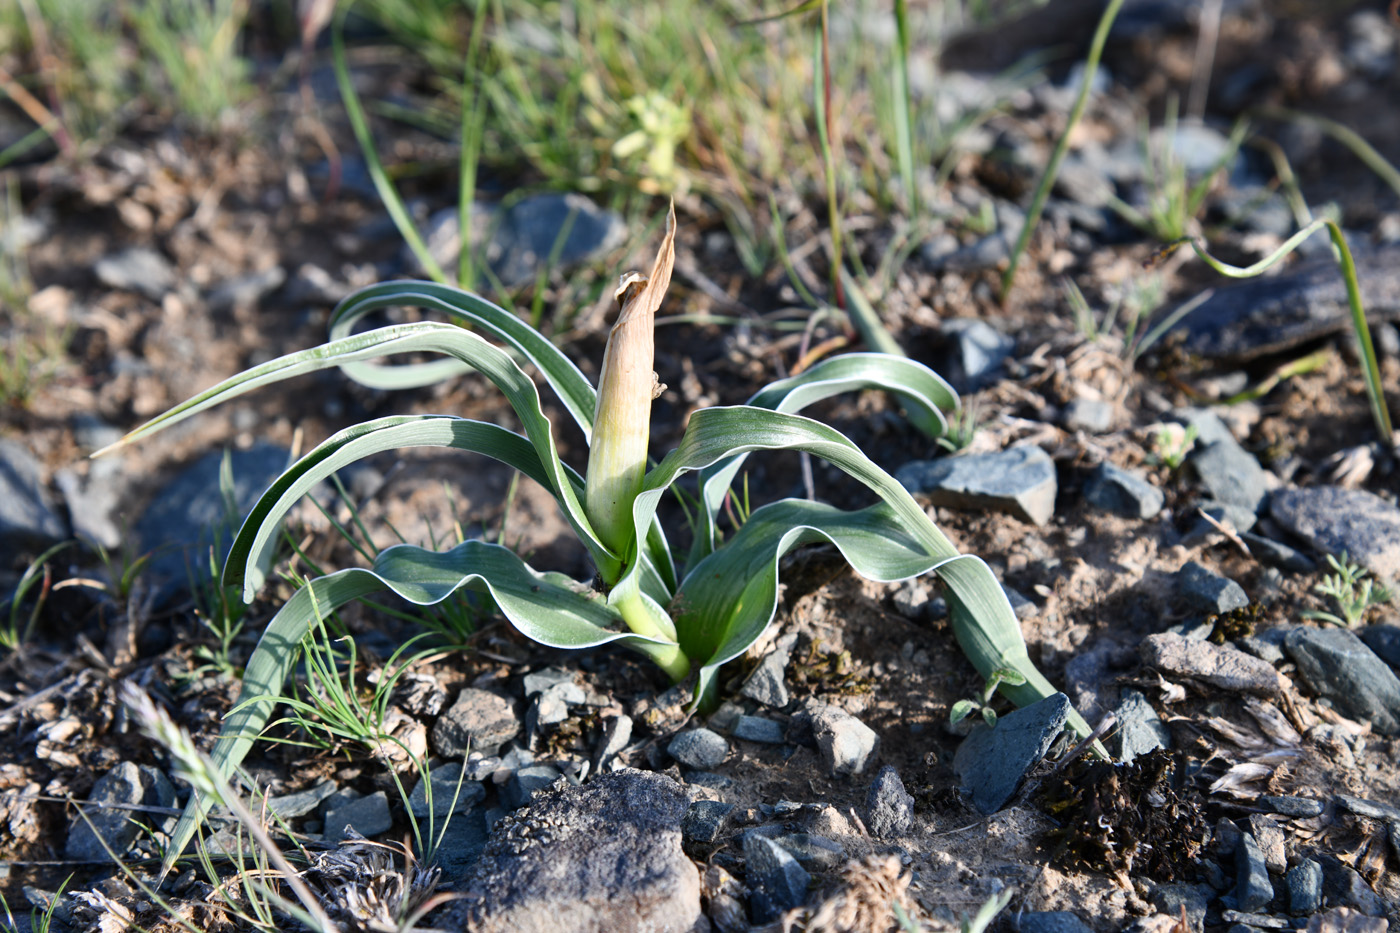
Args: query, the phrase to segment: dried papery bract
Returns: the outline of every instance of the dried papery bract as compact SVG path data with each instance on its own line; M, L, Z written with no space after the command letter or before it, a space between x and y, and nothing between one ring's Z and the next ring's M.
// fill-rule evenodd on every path
M622 306L607 343L600 379L593 434L586 475L585 511L601 541L625 558L633 542L631 505L641 487L646 470L651 406L657 384L654 363L653 321L669 285L674 261L675 214L673 205L668 213L666 233L648 277L633 273L625 276L615 295Z

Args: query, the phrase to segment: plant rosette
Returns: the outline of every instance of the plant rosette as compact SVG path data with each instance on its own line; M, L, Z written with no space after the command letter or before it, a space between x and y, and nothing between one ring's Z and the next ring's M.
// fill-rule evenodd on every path
M796 413L817 400L872 387L894 393L912 424L932 437L942 436L960 399L941 377L914 360L879 352L840 355L762 389L747 404L694 411L678 446L648 470L646 445L654 390L652 326L669 281L674 257L674 209L649 276L629 275L617 292L622 308L609 337L598 392L552 342L509 312L469 292L428 282L399 281L371 286L345 299L331 317L331 342L261 364L212 387L128 434L113 447L134 442L233 397L277 381L335 366L367 387L397 389L424 386L473 370L502 391L523 427L522 435L493 424L447 415L391 416L355 425L332 436L293 464L261 497L244 522L231 548L223 576L250 601L265 582L281 519L297 500L335 471L378 452L410 447L447 447L484 454L525 474L549 491L596 566L599 584L588 586L557 572L539 572L507 547L472 539L443 552L402 544L381 551L370 567L345 569L310 580L271 619L246 666L239 702L227 718L210 757L225 774L233 773L270 717L304 637L315 621L353 600L386 589L419 606L435 605L462 588L488 593L508 623L539 644L571 650L618 643L648 656L678 682L693 678L695 704L714 697L718 669L757 642L777 612L779 558L795 548L820 541L834 545L859 574L888 583L934 572L947 584L953 631L964 653L984 678L1005 667L1024 675L1025 684L1000 683L1001 692L1021 706L1055 692L1031 662L1016 617L992 572L979 557L959 553L904 487L837 430ZM870 489L877 502L849 512L812 500L784 499L756 508L738 530L722 541L716 519L748 454L773 450L800 451L827 460ZM656 510L671 485L692 472L698 476L698 509L691 552L678 568ZM590 442L586 476L562 462L537 387L517 361L533 365ZM404 305L432 309L467 325L417 321L353 334L356 323L375 310ZM196 831L209 803L193 799L172 836L167 870ZM401 365L371 361L400 353L433 353L446 359ZM1071 725L1084 736L1089 727L1075 714Z

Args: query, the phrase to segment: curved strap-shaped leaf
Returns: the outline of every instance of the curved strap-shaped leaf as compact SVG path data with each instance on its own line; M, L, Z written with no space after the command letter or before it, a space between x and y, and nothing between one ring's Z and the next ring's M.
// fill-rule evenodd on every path
M417 605L435 605L462 588L488 592L507 620L531 639L558 648L585 648L613 642L640 648L666 643L629 633L618 614L592 590L556 573L538 573L506 547L470 540L446 552L435 552L403 544L383 550L371 569L352 568L310 581L281 608L266 628L246 668L236 710L228 716L210 756L226 778L234 772L269 719L295 659L297 648L317 616L323 618L352 600L386 589ZM163 875L187 846L208 808L192 797L174 831L163 869Z
M560 503L565 516L605 578L613 578L621 572L622 559L603 544L594 533L560 459L548 417L543 412L537 388L510 356L478 335L451 324L422 322L390 326L335 340L324 345L277 358L232 377L173 408L125 436L118 444L131 442L176 423L214 405L264 385L306 373L403 352L430 352L450 357L481 373L499 388L519 418L549 480L546 486Z
M835 429L805 417L747 406L709 408L694 413L679 445L647 477L633 507L634 523L639 529L650 523L663 491L683 473L698 470L729 457L758 450L800 450L821 457L863 483L880 497L889 524L904 536L902 546L926 554L970 616L963 625L954 627L961 648L984 677L1000 666L1011 666L1027 677L1027 685L1006 692L1019 705L1050 694L1052 688L1029 661L1021 630L1003 590L984 562L959 553L903 486ZM714 676L713 666L703 667L697 696L703 696ZM640 587L638 575L629 571L614 590ZM1088 735L1088 724L1075 712L1070 723L1082 735ZM747 584L748 597L762 597L761 585ZM692 587L691 573L681 583L682 592ZM735 584L733 578L708 585ZM685 613L684 602L676 606Z
M948 430L943 410L956 410L960 404L957 393L936 373L922 364L904 357L878 353L853 353L830 358L795 377L772 383L751 398L747 405L795 414L811 404L843 393L871 388L893 392L901 401L907 417L921 430L935 438ZM715 549L715 520L732 483L746 458L741 454L702 470L700 482L700 517L689 561L692 565Z
M596 391L575 364L550 340L509 311L473 293L429 281L407 280L372 285L345 298L331 316L330 335L333 340L350 335L356 323L369 313L389 307L408 306L437 310L501 341L535 366L590 442L596 406ZM457 358L426 363L394 365L349 361L340 366L349 377L371 387L385 389L410 388L433 384L474 368ZM651 568L668 591L673 592L678 578L663 530L658 521L649 529L642 551ZM598 567L607 576L605 564Z
M475 294L456 288L427 281L396 281L369 286L345 298L333 312L330 322L331 340L350 335L357 321L375 310L399 306L430 308L467 323L513 348L538 369L584 433L590 439L596 403L596 391L579 369L550 340L512 313ZM455 359L428 363L388 365L352 362L341 367L349 377L367 386L384 389L410 388L434 384L472 368Z

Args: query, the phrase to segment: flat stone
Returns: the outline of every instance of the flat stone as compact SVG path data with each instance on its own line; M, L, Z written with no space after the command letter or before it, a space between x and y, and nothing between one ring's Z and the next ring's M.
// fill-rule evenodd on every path
M1090 399L1074 399L1064 408L1063 417L1064 425L1072 430L1083 430L1090 433L1104 433L1112 429L1115 413L1114 406L1108 402Z
M1091 928L1075 914L1068 911L1053 911L1049 912L1027 912L1020 916L1020 933L1091 933Z
M1257 513L1268 493L1267 475L1254 456L1245 451L1232 438L1228 441L1195 446L1186 460L1214 501L1224 506L1237 531L1248 531L1255 523Z
M176 276L175 269L163 255L148 247L132 247L103 257L94 264L93 271L102 284L113 289L136 292L158 303L175 286Z
M1184 907L1189 927L1193 930L1202 930L1208 906L1213 893L1209 888L1194 884L1173 883L1155 886L1151 894L1151 903L1161 913L1171 917L1179 918Z
M220 313L233 309L253 307L262 299L281 286L286 279L286 271L280 266L274 266L262 271L240 276L224 281L212 289L206 297L206 305L211 312Z
M710 770L723 763L728 753L728 744L722 736L706 728L695 728L678 733L667 746L667 752L680 763L689 767L704 770Z
M986 510L1001 511L1037 525L1044 525L1053 515L1057 490L1057 481L1054 463L1046 452L1033 445L1022 445L995 453L941 458L937 460L912 462L897 470L896 477L910 492L922 495L934 505L981 511Z
M1170 735L1156 712L1143 694L1134 690L1125 690L1115 713L1117 727L1112 740L1117 747L1117 760L1127 763L1156 749L1170 747Z
M1160 633L1149 636L1143 640L1140 651L1144 663L1168 674L1187 677L1225 689L1272 697L1281 692L1280 676L1271 664L1227 645L1215 645L1207 641L1189 639L1176 634Z
M1400 681L1392 670L1351 631L1337 628L1317 629L1298 627L1290 631L1285 641L1285 649L1297 666L1299 673L1314 691L1330 700L1347 716L1369 720L1378 732L1388 735L1400 734Z
M1366 882L1357 871L1341 862L1335 855L1328 854L1320 857L1323 870L1323 897L1328 904L1350 907L1366 916L1381 917L1385 912L1385 904Z
M526 697L541 693L551 688L566 684L575 684L574 674L562 668L552 667L527 674L522 678L522 683Z
M691 843L712 844L718 840L728 815L734 808L734 804L712 800L698 800L690 803L681 822L681 830L684 840Z
M1400 820L1400 808L1389 804L1348 795L1337 795L1337 800L1345 809L1354 814L1374 819L1391 820Z
M107 862L113 857L122 858L136 839L141 830L135 819L140 815L128 807L142 805L146 792L139 767L134 763L124 760L100 776L89 793L88 802L83 808L86 819L80 814L69 823L64 854L69 860Z
M430 814L440 817L453 813L465 813L484 800L486 795L485 787L482 783L465 779L461 762L449 762L429 771L427 782L421 779L410 794L409 805L410 811L414 817L424 817ZM431 806L428 798L431 789Z
M1287 867L1286 854L1286 842L1284 832L1274 818L1267 814L1250 814L1248 821L1250 833L1256 841L1264 857L1269 872L1273 874L1282 874Z
M808 833L788 833L772 837L775 842L793 856L805 870L824 872L838 868L846 862L847 855L844 849L838 842L820 835Z
M786 726L782 723L765 717L741 715L736 722L732 730L732 737L764 744L781 744L785 742Z
M337 785L332 781L324 781L319 784L305 790L290 794L269 798L267 804L270 813L284 820L296 819L314 812L324 801L337 791Z
M1278 814L1292 818L1305 819L1320 816L1325 808L1324 802L1313 798L1294 796L1272 796L1266 795L1260 797L1260 801L1272 808Z
M500 801L508 810L515 810L526 805L539 794L554 785L562 776L560 771L551 765L533 764L518 769L511 774L501 786Z
M515 202L502 215L486 257L498 277L510 288L533 282L552 255L557 268L571 267L620 246L627 235L627 224L620 215L600 207L588 198L580 194L551 192L527 196ZM567 224L569 232L560 245L555 243Z
M1371 651L1393 668L1400 668L1400 625L1372 624L1361 629L1359 636Z
M1277 353L1317 338L1350 329L1351 319L1344 281L1334 260L1330 256L1303 264L1291 273L1251 279L1238 285L1220 287L1173 328L1173 332L1185 332L1185 351L1210 359L1246 359ZM1355 253L1356 268L1367 316L1371 323L1400 319L1400 248L1391 246Z
M1085 498L1090 504L1125 518L1144 520L1149 519L1160 513L1165 504L1165 493L1160 489L1150 484L1142 474L1123 469L1104 461L1092 473L1084 487Z
M1236 899L1240 909L1249 912L1256 911L1268 905L1274 894L1262 851L1252 835L1245 833L1241 839L1241 843L1236 850L1236 862L1237 884Z
M462 758L469 750L485 753L493 753L504 743L520 733L521 724L510 701L496 693L468 686L461 691L451 707L440 716L432 731L432 742L438 753L446 758Z
M790 700L790 695L785 683L785 672L790 660L791 653L797 642L796 634L790 633L779 638L774 647L759 663L740 689L740 694L772 709L780 709L786 706Z
M630 743L633 727L633 719L625 714L619 714L604 720L603 734L595 751L592 768L596 772L600 771L614 759Z
M867 792L865 823L872 835L880 839L901 835L907 832L912 825L914 814L914 798L907 793L895 767L887 765L880 770Z
M1266 914L1250 913L1227 909L1221 913L1221 919L1226 923L1232 924L1231 930L1242 931L1278 929L1287 929L1292 925L1287 918L1271 916Z
M827 706L814 712L810 717L810 727L818 750L828 771L835 775L849 775L861 773L878 745L878 735L857 718L838 708Z
M1317 911L1322 904L1323 870L1319 863L1310 859L1303 859L1286 873L1285 880L1289 894L1289 909L1293 915L1308 915Z
M0 439L0 557L13 558L23 549L42 550L66 537L68 533L66 524L56 511L54 502L43 481L41 464L21 442Z
M437 839L433 862L448 877L462 877L477 863L487 844L488 832L484 812L478 808L446 818L445 823L435 821L432 829Z
M787 911L801 906L805 902L810 876L789 852L773 840L751 832L744 836L745 879L750 892L750 911L753 922L760 924L771 923Z
M1245 530L1240 535L1254 557L1260 562L1269 566L1295 573L1313 573L1317 567L1316 562L1300 551L1281 542Z
M1249 600L1243 589L1234 581L1215 573L1197 562L1191 561L1175 574L1176 592L1194 611L1218 614L1248 606Z
M689 933L701 916L699 871L682 850L681 822L688 805L683 787L660 774L624 769L598 776L585 785L557 788L538 795L529 807L497 822L480 860L460 884L466 897L449 905L433 925L443 930L471 930L475 933L530 933L534 931L569 931L573 933L615 933L619 931L650 931L654 933Z
M926 578L920 577L901 584L891 597L892 606L898 614L911 621L919 622L927 618L932 592L931 584Z
M1063 731L1072 708L1065 694L1058 693L1000 717L994 728L979 724L959 745L953 764L962 789L981 813L988 814L998 811L1013 797L1025 774L1047 753L1057 736Z
M328 812L325 821L325 838L331 842L339 842L347 837L345 830L348 825L363 837L370 838L389 831L394 826L386 793L380 790L367 795L348 802Z
M1350 559L1385 581L1400 581L1400 509L1370 492L1330 486L1282 489L1271 494L1269 507L1271 516L1289 532L1300 537L1319 552L1336 555L1346 552Z

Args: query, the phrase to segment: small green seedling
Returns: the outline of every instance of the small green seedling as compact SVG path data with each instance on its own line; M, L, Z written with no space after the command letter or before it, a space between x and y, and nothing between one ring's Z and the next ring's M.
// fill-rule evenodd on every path
M1152 465L1163 465L1173 472L1180 470L1200 433L1197 424L1190 424L1184 427L1174 423L1166 423L1159 426L1154 438L1154 451L1147 456L1147 462Z
M1336 603L1341 615L1319 610L1306 610L1301 614L1306 618L1321 621L1347 628L1359 626L1369 608L1389 603L1395 595L1391 589L1368 577L1367 571L1350 561L1345 551L1338 557L1326 554L1326 560L1335 572L1324 577L1323 581L1312 588L1320 595L1331 597Z
M1000 685L1019 686L1026 683L1023 675L1011 668L998 668L988 677L978 699L964 699L956 702L950 710L950 725L957 725L977 710L989 727L995 726L998 718L997 713L988 705Z

